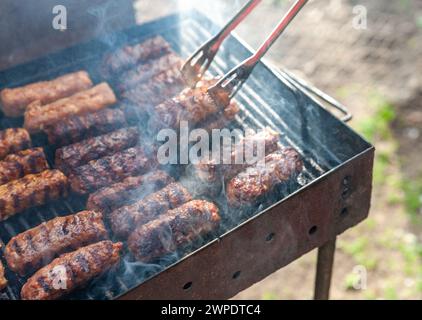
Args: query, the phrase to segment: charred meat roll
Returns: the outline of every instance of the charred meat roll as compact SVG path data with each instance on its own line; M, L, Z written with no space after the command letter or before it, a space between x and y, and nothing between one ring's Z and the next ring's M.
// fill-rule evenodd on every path
M55 200L61 197L67 196L68 190L68 181L66 176L59 170L46 170L37 174L29 174L20 179L12 181L0 186L0 221L4 220L13 215L30 207L41 205L51 200Z
M5 277L5 272L4 267L1 261L0 262L0 290L2 290L7 286L8 282L6 278Z
M104 213L108 213L118 208L136 201L158 190L163 188L170 183L175 182L173 178L163 171L159 170L158 171L154 171L145 175L125 178L123 181L101 189L91 194L87 201L87 208L90 210L97 210Z
M175 209L168 211L157 219L139 227L129 236L128 245L130 251L137 260L147 263L153 261L158 258L175 251L202 237L218 228L220 221L219 211L216 205L210 202L202 200L192 200Z
M135 147L117 153L113 155L104 157L97 160L92 160L87 164L74 169L69 176L70 184L73 191L80 194L86 194L120 181L127 177L142 174L153 168L156 163L152 155L148 155L142 147Z
M175 65L167 70L155 76L148 81L137 85L131 89L122 93L122 98L132 103L145 112L151 112L156 105L180 93L186 85L181 75L179 66Z
M165 71L175 67L180 69L183 64L183 60L179 56L172 52L157 59L148 61L147 63L138 65L135 68L124 73L120 77L120 82L119 89L123 91L131 88L138 84L146 82L151 79L155 76Z
M164 188L130 205L122 207L114 211L110 215L110 221L111 227L115 235L122 238L128 236L133 231L136 226L149 222L169 210L175 208L192 199L191 195L180 183L172 183Z
M47 134L49 143L53 145L60 146L68 145L72 143L78 142L87 138L92 137L110 132L123 127L127 125L126 119L124 111L117 109L104 109L99 111L79 116L73 116L63 120L63 121L55 123L44 128L44 132Z
M7 154L14 153L21 150L26 149L31 147L31 139L28 131L22 128L11 128L0 131L0 159L3 159Z
M47 126L55 123L60 122L64 119L74 115L79 115L94 112L100 110L116 103L116 97L113 91L107 83L101 83L89 89L77 93L71 96L56 101L46 105L42 105L39 100L30 104L25 112L24 119L24 127L31 133L35 133L40 131Z
M101 71L104 77L112 76L111 75L128 69L137 64L144 63L150 60L171 52L170 44L161 37L160 36L156 36L136 45L124 47L109 55L104 59L103 66Z
M30 277L21 290L21 298L24 300L52 300L57 299L87 284L92 280L100 276L116 266L120 261L120 254L122 247L122 243L116 243L106 240L89 245L72 252L64 254L57 258Z
M76 214L62 217L58 217L47 222L45 222L12 238L6 246L4 255L11 270L18 273L23 276L51 262L54 258L63 253L75 250L86 245L107 239L108 235L102 219L102 214L94 211L83 211Z
M207 89L216 82L215 78L210 80L202 80L197 84L195 88L186 88L177 96L167 100L160 104L155 106L152 118L150 120L148 126L153 132L163 128L178 128L181 121L187 121L189 124L194 126L210 117L215 115L225 109L230 103L228 94L224 98L225 104L217 104L209 94L208 95Z
M116 130L110 133L86 139L86 140L57 149L55 155L55 166L59 169L66 173L69 173L73 169L87 163L92 160L107 156L134 146L139 143L140 135L138 128L133 127Z
M43 149L39 147L20 151L15 154L11 154L5 157L3 161L0 161L0 185L8 182L14 180L18 179L28 174L32 174L41 172L49 168Z
M251 160L259 161L268 154L272 153L278 149L279 134L268 127L256 134L248 135L240 139L239 143L231 144L228 151L230 163L223 163L219 153L216 159L205 159L197 164L190 165L187 170L187 178L193 176L197 184L195 190L195 195L207 195L215 196L221 191L223 182L228 180L249 166L254 165ZM259 158L258 147L263 148L262 158Z
M5 115L11 117L18 117L23 115L28 105L35 101L40 101L41 104L47 104L72 95L80 91L85 90L93 86L91 79L86 71L80 71L64 75L49 81L43 81L30 84L21 87L9 89L10 88L5 89L0 92L0 98Z
M272 153L265 157L265 164L250 167L238 174L228 182L226 189L228 204L232 207L237 207L253 205L263 196L272 191L278 184L286 182L302 171L303 165L301 158L297 151L293 148L287 147L282 150Z

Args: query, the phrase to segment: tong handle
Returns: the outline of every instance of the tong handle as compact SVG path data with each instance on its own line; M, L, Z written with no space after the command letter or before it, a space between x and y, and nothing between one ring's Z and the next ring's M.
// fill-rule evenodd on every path
M298 0L291 8L281 20L268 37L251 57L247 59L242 63L246 67L253 68L260 60L284 31L291 22L305 5L309 0Z
M213 53L217 52L222 43L233 30L247 17L262 0L249 0L242 8L214 37L209 40L210 49Z
M295 4L290 9L263 43L254 54L242 62L227 73L214 85L208 88L208 93L217 101L219 101L219 97L223 95L223 90L227 93L230 99L234 96L248 78L256 65L273 44L305 5L309 0L297 0Z

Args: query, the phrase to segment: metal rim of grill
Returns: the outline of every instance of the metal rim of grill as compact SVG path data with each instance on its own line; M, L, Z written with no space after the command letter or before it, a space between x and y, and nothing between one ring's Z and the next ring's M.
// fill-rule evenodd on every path
M225 225L215 236L193 244L181 259L178 255L166 257L162 264L147 267L139 263L123 262L116 273L112 272L98 280L93 281L89 286L68 296L71 299L112 299L122 297L152 278L159 278L161 273L213 246L217 242L234 233L252 221L265 215L282 203L295 197L306 189L316 185L342 167L351 163L366 153L373 153L373 147L323 108L305 93L294 87L264 63L260 63L252 75L235 98L241 107L240 114L235 118L236 127L248 127L256 129L268 126L282 133L281 144L291 146L298 150L304 160L304 170L300 177L300 182L291 189L282 191L274 202L245 215L241 219ZM13 86L54 77L59 74L81 69L87 70L95 82L99 82L98 65L104 53L120 46L138 42L152 36L159 34L171 43L176 52L186 57L215 31L219 28L201 14L195 11L186 14L170 16L80 45L12 69L0 73L0 82L6 86ZM84 209L85 197L72 196L68 199L28 210L0 223L0 243L3 247L11 237L42 222L58 216L75 213ZM232 37L225 42L210 69L211 74L221 75L249 55L250 51L236 37ZM26 279L20 278L9 271L5 265L9 286L4 293L7 299L18 299L20 290ZM0 121L0 128L20 126L20 120L13 120L2 117ZM35 136L34 145L46 146L45 137ZM46 152L52 165L52 150L47 145ZM113 85L113 79L106 79Z

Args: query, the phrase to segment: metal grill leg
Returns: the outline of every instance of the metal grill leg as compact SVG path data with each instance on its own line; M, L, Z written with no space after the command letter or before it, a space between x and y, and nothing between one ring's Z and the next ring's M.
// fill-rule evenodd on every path
M318 252L316 273L314 295L314 300L329 300L329 295L332 273L336 243L336 238L333 239L329 241L322 246L318 248Z

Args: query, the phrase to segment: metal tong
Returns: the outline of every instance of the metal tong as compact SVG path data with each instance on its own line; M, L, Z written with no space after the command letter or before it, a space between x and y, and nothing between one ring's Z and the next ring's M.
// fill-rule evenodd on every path
M237 92L248 78L259 61L283 32L308 1L309 0L297 0L295 4L290 9L267 38L253 55L242 62L227 73L212 87L208 88L208 92L215 101L221 103L225 100L221 101L220 97L229 97L230 100Z
M259 61L283 32L308 1L309 0L297 0L267 38L253 55L242 62L227 73L213 86L208 88L208 92L216 101L220 101L220 97L227 97L232 98L248 78ZM182 73L190 85L194 85L203 75L208 68L215 56L222 42L239 23L258 5L261 0L252 0L247 3L231 21L216 35L198 49L186 62L182 69Z
M242 8L219 32L196 50L186 61L182 67L182 74L186 83L193 87L202 77L209 67L220 47L222 43L227 37L253 10L262 0L249 0Z

